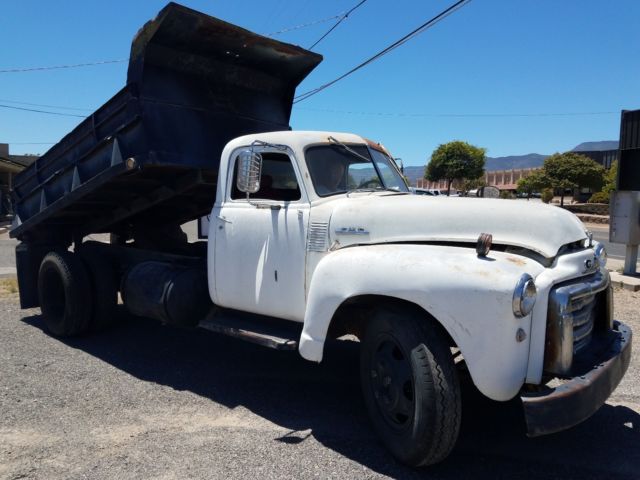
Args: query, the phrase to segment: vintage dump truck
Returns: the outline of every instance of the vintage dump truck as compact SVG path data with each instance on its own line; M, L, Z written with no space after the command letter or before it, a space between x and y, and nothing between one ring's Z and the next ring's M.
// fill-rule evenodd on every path
M181 327L199 327L275 348L296 351L308 361L322 362L326 340L351 335L360 341L362 391L373 426L392 454L409 465L427 465L443 460L455 445L461 423L460 372L464 371L482 394L498 402L521 398L529 435L542 435L562 430L586 419L603 404L625 374L631 357L631 330L613 319L611 290L604 251L575 216L557 207L501 200L412 196L391 156L379 145L355 134L290 131L289 122L295 88L322 59L319 55L250 32L176 4L168 4L133 40L126 86L16 178L13 191L17 220L10 234L21 241L15 251L22 308L41 308L46 327L54 336L78 335L108 326L117 315L119 297L129 312ZM189 242L179 226L204 215L209 217L208 241ZM90 240L94 233L111 233L109 243Z

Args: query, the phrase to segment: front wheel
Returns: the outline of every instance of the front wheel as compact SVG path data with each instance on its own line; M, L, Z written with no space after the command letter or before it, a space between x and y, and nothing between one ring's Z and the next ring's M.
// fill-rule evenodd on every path
M434 321L428 318L415 317L408 313L387 310L376 313L367 327L361 346L361 380L365 403L375 430L382 441L395 457L403 463L413 466L431 465L445 459L455 445L460 428L461 406L459 382L451 353L445 338Z

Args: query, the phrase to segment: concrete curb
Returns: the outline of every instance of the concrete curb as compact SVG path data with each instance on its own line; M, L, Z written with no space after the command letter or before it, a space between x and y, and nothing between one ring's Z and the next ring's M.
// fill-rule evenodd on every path
M604 224L609 225L609 216L577 213L575 214L583 223L600 224L600 225Z
M615 271L610 272L611 283L615 286L634 292L640 290L640 277L634 276L624 275Z
M621 272L624 266L624 261L615 259L609 259L607 263L607 269L609 270L612 284L621 288L632 291L636 291L640 290L640 276L623 275ZM637 269L640 273L640 268Z

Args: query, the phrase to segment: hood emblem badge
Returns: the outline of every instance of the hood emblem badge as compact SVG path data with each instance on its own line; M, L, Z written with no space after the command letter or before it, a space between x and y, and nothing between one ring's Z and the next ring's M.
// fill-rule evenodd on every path
M584 269L583 273L586 273L593 269L596 264L595 259L587 259L584 261L585 271Z
M368 235L369 231L362 227L340 227L342 228L337 228L335 231L336 234L351 235Z

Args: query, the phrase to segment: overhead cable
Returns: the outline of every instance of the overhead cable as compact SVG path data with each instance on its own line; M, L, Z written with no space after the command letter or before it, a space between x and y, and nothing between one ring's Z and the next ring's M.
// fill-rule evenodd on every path
M4 69L0 69L0 73L20 73L36 71L43 71L61 69L67 69L90 66L110 64L126 62L129 60L127 59L117 59L115 60L106 60L93 62L73 64L61 65L48 66L32 67L20 68Z
M575 116L593 116L614 114L619 115L620 111L603 111L581 112L545 112L523 113L427 113L383 112L372 112L356 111L302 107L298 107L299 110L303 110L341 114L369 116L385 116L408 117L442 117L463 118L486 117L552 117Z
M339 17L338 21L326 32L314 43L307 49L311 50L333 31L341 23L354 11L366 2L368 0L361 0L358 4L353 7L348 11Z
M390 52L436 24L458 9L472 1L470 0L459 0L446 9L406 35L371 57L337 78L320 86L306 92L294 98L294 103L297 103L310 97L331 86Z
M344 12L333 16L318 20L303 24L298 25L280 30L275 32L269 33L265 35L270 37L293 31L315 25L327 22L332 20L341 18L344 14Z
M14 109L17 110L54 115L74 117L81 118L87 118L83 115L78 115L69 113L57 112L41 110L26 108L15 106L0 104L0 108Z
M38 71L43 71L61 69L66 69L111 64L128 62L128 59L117 59L113 60L105 60L92 62L73 64L68 64L48 66L28 67L16 68L0 69L0 73L20 73ZM344 19L356 8L367 0L363 0L359 5L349 11L303 24L297 25L264 35L270 37L305 28L337 19Z
M88 108L62 106L43 104L24 102L6 99L0 99L0 102L21 105L35 106L49 108L60 109L65 110L88 111L92 111L92 109Z

